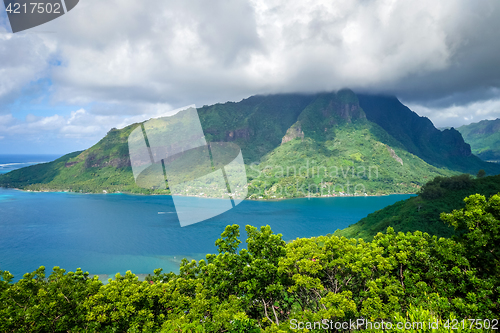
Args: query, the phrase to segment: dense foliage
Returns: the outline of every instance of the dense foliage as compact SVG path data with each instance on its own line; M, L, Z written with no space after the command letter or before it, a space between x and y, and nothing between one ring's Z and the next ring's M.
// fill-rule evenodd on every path
M477 193L465 199L465 208L442 214L442 220L456 228L460 236L453 239L441 238L417 231L413 233L397 233L390 227L385 234L378 233L371 242L334 236L323 236L284 242L279 234L273 234L269 226L258 228L247 226L246 249L240 249L240 233L238 225L228 226L216 242L219 254L207 254L205 261L182 261L179 274L163 273L160 268L142 282L129 271L123 276L118 275L106 285L79 270L67 273L57 266L47 278L43 267L12 284L12 274L0 270L0 332L79 332L83 331L114 332L305 332L328 331L307 324L326 320L334 322L363 319L371 321L402 322L409 321L438 322L440 329L433 332L457 332L445 326L447 320L490 319L499 318L500 307L500 195L494 195L488 200Z
M334 235L352 238L362 238L366 240L371 240L380 231L390 226L397 232L413 232L417 230L441 237L451 237L455 232L451 226L445 225L440 221L440 213L466 207L462 198L475 194L481 194L487 197L500 192L500 175L473 179L468 173L456 176L450 177L437 177L425 184L421 189L418 196L393 204L371 214L345 229L336 231Z

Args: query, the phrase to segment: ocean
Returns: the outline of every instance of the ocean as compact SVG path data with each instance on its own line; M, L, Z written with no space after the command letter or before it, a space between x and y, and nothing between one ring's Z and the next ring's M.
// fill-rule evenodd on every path
M62 156L60 155L20 155L22 154L16 155L0 155L0 174L6 173L13 170L28 166L45 162L50 162Z

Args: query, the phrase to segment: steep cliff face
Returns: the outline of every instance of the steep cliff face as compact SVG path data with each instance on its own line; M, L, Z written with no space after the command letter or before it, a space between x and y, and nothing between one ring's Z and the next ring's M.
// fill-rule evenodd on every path
M472 155L471 148L469 144L465 142L463 138L459 132L453 128L447 129L441 132L441 136L437 135L435 136L441 141L443 146L448 148L448 156L463 156L467 157Z
M359 119L367 119L365 114L359 105L359 102L356 95L351 90L345 89L335 93L321 94L317 96L316 100L311 104L312 108L317 107L319 111L325 119L329 119L331 124L344 122L351 123ZM304 115L309 115L306 111Z
M301 127L301 123L298 121L290 128L287 131L281 142L282 145L296 138L301 138L302 141L304 138L304 132L303 132Z
M366 117L365 113L363 111L359 105L359 103L352 104L348 103L347 103L343 105L340 104L338 107L339 111L338 113L341 118L346 120L348 122L352 122L353 120L360 119L365 119Z
M249 128L240 128L242 129L231 130L226 132L225 139L225 141L233 141L239 139L249 140L251 132Z
M404 146L407 151L418 156L432 165L453 168L466 172L473 172L473 169L480 164L475 156L472 155L470 145L466 143L459 132L453 128L442 131L436 129L430 120L425 117L421 117L402 104L396 97L388 96L375 96L358 94L360 105L366 114L367 119L379 125Z
M296 122L299 115L308 104L314 99L314 95L290 94L277 94L279 95L253 96L236 103L230 102L199 108L198 112L203 129L209 142L228 141L234 142L240 146L246 163L257 162L260 158L280 145L288 129Z

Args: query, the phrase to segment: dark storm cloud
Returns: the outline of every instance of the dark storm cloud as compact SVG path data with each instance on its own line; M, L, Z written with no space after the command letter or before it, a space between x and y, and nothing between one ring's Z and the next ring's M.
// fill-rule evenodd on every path
M448 53L445 66L428 71L423 68L408 75L404 75L385 86L373 85L370 90L396 94L407 100L430 104L437 103L436 106L448 106L454 103L466 103L480 99L489 99L497 95L492 87L500 87L500 44L498 36L500 29L500 20L496 20L500 14L500 2L460 2L460 6L450 11L449 15L434 23L442 26L434 32L444 34L442 41ZM407 67L412 67L412 57L409 57ZM426 48L425 38L421 44L422 49ZM420 28L416 24L415 29Z

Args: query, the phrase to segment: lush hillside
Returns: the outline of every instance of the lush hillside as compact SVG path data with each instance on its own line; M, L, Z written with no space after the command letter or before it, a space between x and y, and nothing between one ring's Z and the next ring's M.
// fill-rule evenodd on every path
M463 135L465 141L470 144L473 153L485 161L493 161L500 164L500 119L494 120L485 120L467 125L462 126L456 129Z
M426 163L416 156L405 151L402 145L379 126L367 120L364 112L359 105L356 95L347 89L335 94L320 94L302 111L297 120L287 131L282 140L281 145L261 158L260 164L251 164L247 173L251 180L249 188L249 198L278 198L308 196L367 194L400 193L413 193L428 180L438 175L451 175L451 171L437 168Z
M280 234L274 234L269 226L258 228L246 226L246 249L239 249L240 235L239 225L228 226L216 242L219 254L207 254L206 259L198 261L183 259L179 273L163 273L159 268L143 282L129 271L123 276L118 274L105 285L80 269L70 273L56 266L48 277L43 266L14 283L10 272L0 270L0 331L7 332L279 332L461 332L487 331L498 326L500 287L500 195L486 200L483 196L474 195L466 198L466 208L442 215L443 221L463 231L458 239L439 238L418 231L413 233L397 233L390 227L385 234L380 233L370 242L334 236L301 238L285 243Z
M474 174L480 169L484 169L490 174L500 173L500 165L484 162L472 155L458 132L451 130L442 132L434 128L427 118L418 117L395 99L376 96L366 101L368 97L363 95L359 101L357 95L349 90L342 90L336 93L323 93L311 95L289 94L250 97L237 103L231 102L203 107L197 110L208 142L228 141L237 143L242 149L249 177L248 194L251 198L283 198L307 196L358 194L414 193L429 180L437 176L448 176L466 170ZM98 143L84 152L70 154L52 163L16 170L0 177L0 186L21 188L31 190L63 190L80 192L118 192L170 194L169 190L139 188L134 181L130 165L127 140L129 135L139 124L134 124L119 130L113 129ZM423 137L418 136L420 129Z
M316 95L286 94L258 96L252 96L237 103L231 102L209 106L204 106L198 109L200 120L208 142L221 142L231 141L239 145L243 151L245 163L258 162L260 158L280 145L283 137L287 131L297 120L302 111L315 99Z
M336 231L335 235L351 238L363 238L370 241L378 232L384 232L388 227L392 227L397 232L409 232L420 231L439 236L448 237L454 234L453 228L442 223L440 219L440 213L464 208L463 198L476 193L489 197L500 192L500 175L474 179L468 175L464 174L447 178L438 177L423 186L418 196L401 201L370 214L365 218L345 229Z
M344 194L359 194L415 193L427 181L438 175L453 175L451 171L437 168L428 164L419 158L405 151L398 142L388 136L381 128L365 119L360 119L350 124L335 128L329 140L317 141L307 136L303 139L298 137L285 143L265 156L260 164L249 166L247 173L251 180L249 188L250 197L277 198L288 197L338 195L340 191ZM383 144L382 141L390 142L392 145Z
M58 190L80 192L114 192L125 191L135 193L151 193L152 191L139 188L135 184L129 160L127 139L129 134L138 124L134 124L120 130L114 129L109 131L105 137L92 147L82 152L77 152L66 155L55 161L15 170L0 177L0 186L13 187L31 190Z

